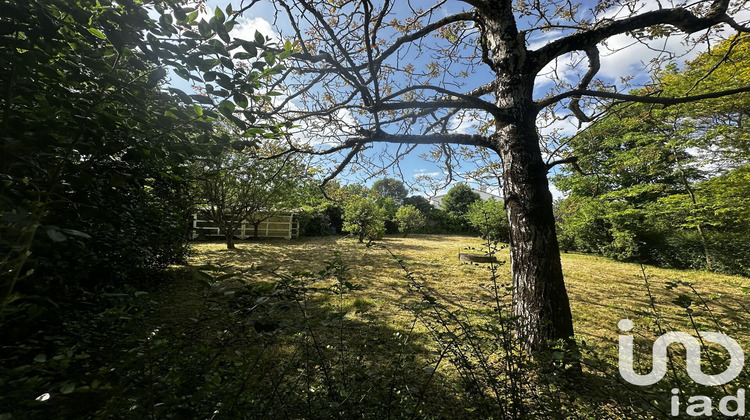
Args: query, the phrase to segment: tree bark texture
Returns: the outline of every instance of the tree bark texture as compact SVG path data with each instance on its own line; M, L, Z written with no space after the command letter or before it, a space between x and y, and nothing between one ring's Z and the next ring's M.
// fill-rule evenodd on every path
M520 326L518 333L529 351L547 350L550 340L568 339L573 336L572 315L563 276L553 214L552 197L548 188L547 171L539 151L538 140L534 130L511 125L503 128L504 135L498 151L502 157L504 170L504 192L510 229L511 268L514 289L513 306L514 313L519 319Z
M506 19L511 11L492 9L501 13L485 16L484 41L491 54L497 82L496 95L497 107L511 111L506 118L497 120L493 147L503 161L503 186L510 231L511 269L514 289L513 310L519 321L518 335L529 352L548 350L552 341L572 339L573 333L572 315L563 276L553 214L552 197L549 191L547 176L548 169L543 160L536 126L537 110L533 101L534 72L530 72L523 37L519 36L512 19Z

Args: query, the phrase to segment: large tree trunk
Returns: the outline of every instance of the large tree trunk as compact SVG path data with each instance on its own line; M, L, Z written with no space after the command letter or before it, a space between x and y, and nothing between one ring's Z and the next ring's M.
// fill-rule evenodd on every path
M492 53L497 81L496 98L498 107L513 110L511 118L496 122L495 150L500 155L503 165L503 185L510 232L511 267L513 284L513 310L519 321L519 336L529 352L549 350L550 341L562 339L568 341L573 335L572 316L563 277L553 215L552 198L548 188L547 169L542 157L536 125L538 111L533 100L534 72L529 72L523 36L518 33L512 18L511 2L502 2L486 9L484 34L487 47Z
M520 319L519 335L529 351L544 351L551 340L570 339L573 335L572 317L568 297L563 278L553 213L552 198L548 187L547 170L541 156L535 127L510 125L503 128L502 142L498 151L502 157L504 170L503 176L505 201L510 228L511 269L514 288L513 301L514 314Z

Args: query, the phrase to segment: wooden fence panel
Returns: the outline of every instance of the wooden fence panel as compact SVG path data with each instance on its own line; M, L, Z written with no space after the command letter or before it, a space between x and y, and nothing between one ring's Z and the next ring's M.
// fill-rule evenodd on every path
M298 237L299 233L299 223L294 212L288 212L273 216L259 224L258 233L258 238L284 238L289 239ZM197 239L203 237L210 239L224 238L224 234L218 226L207 218L204 214L196 213L193 216L193 221L192 226L193 230L192 239ZM254 227L249 221L243 221L235 232L235 236L241 239L245 239L252 238L254 234Z

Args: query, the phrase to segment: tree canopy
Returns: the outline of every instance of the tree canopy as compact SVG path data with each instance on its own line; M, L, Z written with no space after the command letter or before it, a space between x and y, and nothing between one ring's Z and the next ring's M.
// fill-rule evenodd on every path
M400 203L405 199L408 194L408 192L402 181L391 178L383 178L374 182L371 189L374 192L385 198L390 198Z
M270 47L273 43L260 34L251 42L230 37L237 15L217 8L209 21L199 17L199 5L185 7L178 2L140 2L52 1L5 3L0 10L0 85L4 86L0 101L0 178L0 205L3 254L0 278L0 303L4 309L19 279L29 283L58 275L29 269L43 266L59 274L68 268L56 265L63 260L44 256L67 243L66 251L79 253L68 258L96 258L92 271L78 270L80 277L103 278L97 270L123 277L131 268L170 264L185 255L185 212L189 205L187 181L189 161L197 157L215 155L231 145L228 135L214 135L213 124L218 119L230 121L244 136L241 143L256 144L258 139L279 137L282 128L261 110L271 100L269 78L283 70L277 60L292 53L291 44L258 54L256 45ZM197 91L191 94L164 84L169 71L195 85ZM31 255L35 266L27 265Z
M238 151L230 150L215 158L199 163L199 173L197 177L199 206L219 227L223 232L229 249L234 249L234 237L244 220L254 226L253 237L258 238L258 225L282 211L295 208L301 204L299 198L301 190L307 183L308 170L305 164L297 155L288 155L278 159L266 159L278 150L272 143L267 142L261 147L249 147Z
M729 247L723 238L730 234L736 244L744 243L742 229L729 229L722 214L731 214L739 221L747 206L714 189L720 184L725 190L736 192L748 162L746 147L747 128L743 122L750 111L747 93L720 100L678 105L665 108L643 104L622 106L568 141L570 156L576 156L579 171L569 170L555 177L556 186L570 195L562 204L561 239L565 246L579 250L597 252L622 259L635 259L683 267L696 267L742 273L731 260L736 258L737 247ZM726 87L740 86L747 81L748 38L732 38L693 60L682 71L671 65L654 75L660 82L659 89L666 92L688 89L702 89L719 84ZM718 67L719 63L727 63L728 68Z
M479 194L475 192L466 184L462 183L458 183L447 192L442 201L442 207L448 212L458 216L464 216L469 209L470 205L476 201L480 200Z

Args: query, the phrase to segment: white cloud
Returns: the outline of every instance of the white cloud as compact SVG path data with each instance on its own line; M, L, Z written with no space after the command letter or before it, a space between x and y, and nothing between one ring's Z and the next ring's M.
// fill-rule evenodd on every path
M623 88L621 77L635 77L634 85L648 81L650 67L655 60L672 60L678 64L691 60L707 50L709 43L697 41L707 33L703 31L688 35L678 32L671 36L639 41L625 34L614 36L599 44L601 68L597 77L608 83L613 83ZM566 83L575 86L588 69L588 62L583 53L575 52L558 58L553 62L548 64L539 74L535 82L535 88L541 96L548 90L561 83ZM686 1L643 0L639 2L615 6L594 16L592 10L583 13L587 19L601 21L605 19L621 19L666 7L670 8L684 6ZM546 33L535 37L529 41L531 49L538 49L550 42L564 35L564 31L555 31L557 37ZM737 22L746 22L750 17L750 10L742 10L733 16ZM712 31L714 44L720 36L727 36L734 31L719 31L715 27Z
M418 168L420 169L415 169L413 170L414 174L414 178L421 177L436 177L442 175L442 173L438 171L434 171L428 172L427 169L423 168Z
M239 23L234 27L231 33L233 37L250 41L254 40L256 31L271 39L275 43L282 43L282 36L274 30L270 22L261 17L246 18L241 16L238 20Z
M475 132L473 122L474 124L474 119L469 113L465 112L459 112L451 118L450 123L450 132L458 134L469 134Z
M553 200L556 200L561 198L565 198L565 195L558 189L556 187L552 182L549 182L549 189L552 196Z

